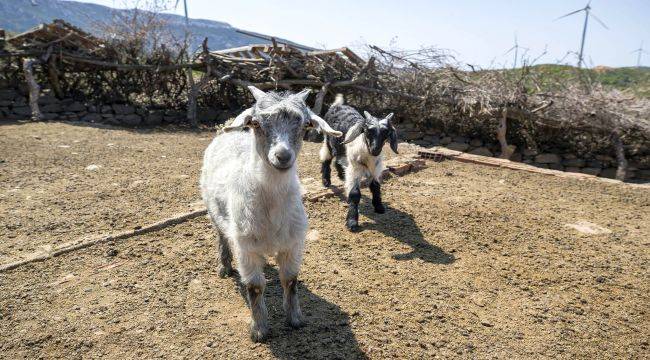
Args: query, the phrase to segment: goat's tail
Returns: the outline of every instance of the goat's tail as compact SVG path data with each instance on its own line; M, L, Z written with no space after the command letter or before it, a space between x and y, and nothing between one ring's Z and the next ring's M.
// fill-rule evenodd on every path
M343 94L339 93L337 94L336 95L335 100L332 104L332 106L343 105L345 101Z

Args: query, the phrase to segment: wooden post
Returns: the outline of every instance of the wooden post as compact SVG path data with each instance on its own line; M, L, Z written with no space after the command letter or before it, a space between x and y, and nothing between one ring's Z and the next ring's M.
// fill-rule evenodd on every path
M55 94L58 99L63 99L64 95L60 85L59 77L58 72L56 65L55 56L50 56L48 62L48 75L50 83Z
M23 69L26 82L29 89L29 102L32 114L32 121L38 121L42 119L42 115L39 109L38 102L40 88L34 77L33 72L33 64L39 62L38 60L30 58L24 58L23 61Z
M616 173L616 179L623 181L626 179L628 163L625 157L625 153L623 144L620 135L620 131L617 127L612 133L612 138L615 148L618 165Z
M501 158L506 159L510 159L516 147L512 145L508 145L506 136L507 130L507 109L503 109L502 114L499 125L497 129L497 137L501 146Z
M325 97L328 91L331 84L329 81L328 83L324 84L321 89L319 93L317 94L314 106L312 110L315 114L321 116L322 108L324 100Z

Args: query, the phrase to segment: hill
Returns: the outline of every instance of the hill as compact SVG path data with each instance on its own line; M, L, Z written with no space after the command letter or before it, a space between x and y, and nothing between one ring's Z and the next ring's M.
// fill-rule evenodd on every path
M0 27L11 33L22 32L41 23L48 23L55 19L62 19L72 24L101 36L96 27L97 23L109 23L117 12L127 12L133 10L121 10L99 5L72 1L50 0L1 0L0 5L0 14L9 14L0 16ZM210 49L216 50L253 44L266 43L266 41L239 33L228 23L216 21L199 19L190 19L190 31L192 35L192 48L198 46L204 37L208 37ZM185 28L185 21L183 16L168 14L160 15L167 21L171 32L181 38ZM278 38L281 42L294 43Z
M640 97L650 97L650 67L629 67L613 68L600 66L590 69L579 69L575 67L566 65L543 64L532 67L532 71L540 75L540 78L546 80L541 87L548 86L552 83L552 79L563 79L565 80L576 79L581 76L588 76L593 80L601 83L606 86L621 90L628 90ZM513 72L519 71L519 69L514 69Z

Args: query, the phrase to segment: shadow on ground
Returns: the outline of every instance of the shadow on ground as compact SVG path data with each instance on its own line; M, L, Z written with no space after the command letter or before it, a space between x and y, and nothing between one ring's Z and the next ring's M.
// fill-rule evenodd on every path
M268 309L271 332L265 343L276 357L280 359L368 359L360 348L355 336L351 328L349 315L341 310L339 306L328 301L310 291L301 281L298 288L301 307L306 323L301 329L293 329L284 323L285 319L284 311L282 306L283 290L281 286L277 269L271 266L266 266L265 271L267 282L265 298ZM246 302L246 290L240 280L239 276L236 271L233 280L238 286L240 294Z
M361 230L373 230L378 231L387 236L391 237L412 248L410 252L392 256L397 260L410 260L419 258L426 262L436 264L450 264L455 261L455 257L437 246L432 244L426 239L412 216L389 204L385 203L387 210L385 214L376 214L370 205L371 199L364 195L361 200L363 205L360 208L360 212L372 220L372 222L361 223Z

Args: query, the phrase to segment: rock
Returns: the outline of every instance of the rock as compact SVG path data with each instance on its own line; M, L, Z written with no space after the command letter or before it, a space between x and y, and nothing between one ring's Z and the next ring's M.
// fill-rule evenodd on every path
M603 167L603 163L601 161L597 160L591 160L587 162L587 167L597 168L601 168Z
M597 160L604 162L613 162L615 159L613 157L606 155L596 155L594 158Z
M610 168L606 168L601 171L600 176L603 177L613 179L617 178L616 177L617 168L609 167Z
M0 91L0 100L13 100L17 97L19 96L16 92L16 91L9 89L3 89L1 90Z
M512 154L510 158L511 161L521 162L523 159L522 153L516 152Z
M572 160L577 159L577 156L574 154L570 154L570 153L568 154L563 154L562 156L564 160Z
M102 107L101 105L101 113L106 114L112 114L112 107L107 105L103 105Z
M79 112L86 111L86 106L79 102L73 102L73 103L67 106L65 110L68 112Z
M528 157L537 155L539 153L535 150L531 149L524 149L522 153L524 154L522 155Z
M556 154L552 153L545 153L535 156L535 161L536 163L547 164L559 164L561 161L560 157ZM525 149L524 152L526 151Z
M85 169L85 170L90 171L95 171L99 170L101 166L100 165L90 164L92 165L88 165Z
M216 121L219 115L219 113L216 109L212 108L201 108L203 109L198 109L197 116L199 122L205 121L206 122L212 122Z
M540 168L545 168L545 169L549 168L549 165L546 163L542 163L536 162L531 165L533 165Z
M565 167L565 171L568 172L573 172L577 173L581 172L581 168L577 167Z
M99 109L98 108L97 106L93 105L89 105L88 108L88 112L93 113L97 113Z
M14 102L10 100L0 100L0 107L7 107L11 106Z
M593 175L597 176L601 173L602 169L598 167L599 168L593 167L586 167L581 169L581 172L585 174Z
M423 138L423 140L427 142L431 145L433 146L437 146L440 145L440 137L435 135L425 135Z
M40 97L39 97L38 101L39 105L43 106L46 105L57 104L60 102L59 101L55 96L51 95L44 95Z
M144 122L146 125L153 126L159 125L162 123L163 117L163 113L159 111L150 111L144 118Z
M585 165L585 160L577 158L569 159L564 158L566 159L562 161L562 163L563 165L569 167L584 167Z
M134 114L135 112L135 108L129 105L121 104L113 104L112 107L115 114L122 115L127 115Z
M444 137L440 140L440 144L443 145L447 145L451 143L452 142L452 138L448 136Z
M468 138L461 136L454 136L453 138L453 142L463 143L467 143L469 142Z
M648 169L641 169L636 172L636 177L640 179L646 180L650 180L650 170Z
M54 103L46 105L40 107L41 112L56 113L61 112L63 111L63 107L59 104L57 103Z
M102 120L102 116L101 114L93 113L89 113L82 117L81 116L81 121L94 123L97 122L101 122Z
M468 143L473 147L478 148L482 146L483 146L483 141L479 139L473 139Z
M548 165L549 169L564 171L564 166L561 164L550 164Z
M457 142L453 142L449 144L446 147L452 150L461 151L467 151L469 148L469 144L465 143Z
M114 249L110 249L106 251L105 256L108 257L114 257L118 255L118 250Z
M122 117L121 120L124 124L131 126L136 126L140 124L142 120L142 119L139 115L135 114L130 114Z
M398 132L398 135L402 140L409 141L420 139L421 139L423 135L421 131L415 130L416 131L412 131Z
M173 123L178 123L180 119L180 117L174 116L165 115L164 117L163 115L163 121L166 123L175 124Z
M54 120L54 119L58 118L59 115L56 113L42 113L42 120L46 120L46 121L50 120Z
M488 148L484 147L478 147L474 149L470 151L469 150L469 154L484 156L491 157L493 156L493 154Z
M31 115L31 111L30 107L26 106L22 106L20 107L14 107L12 112L18 115L25 116Z

